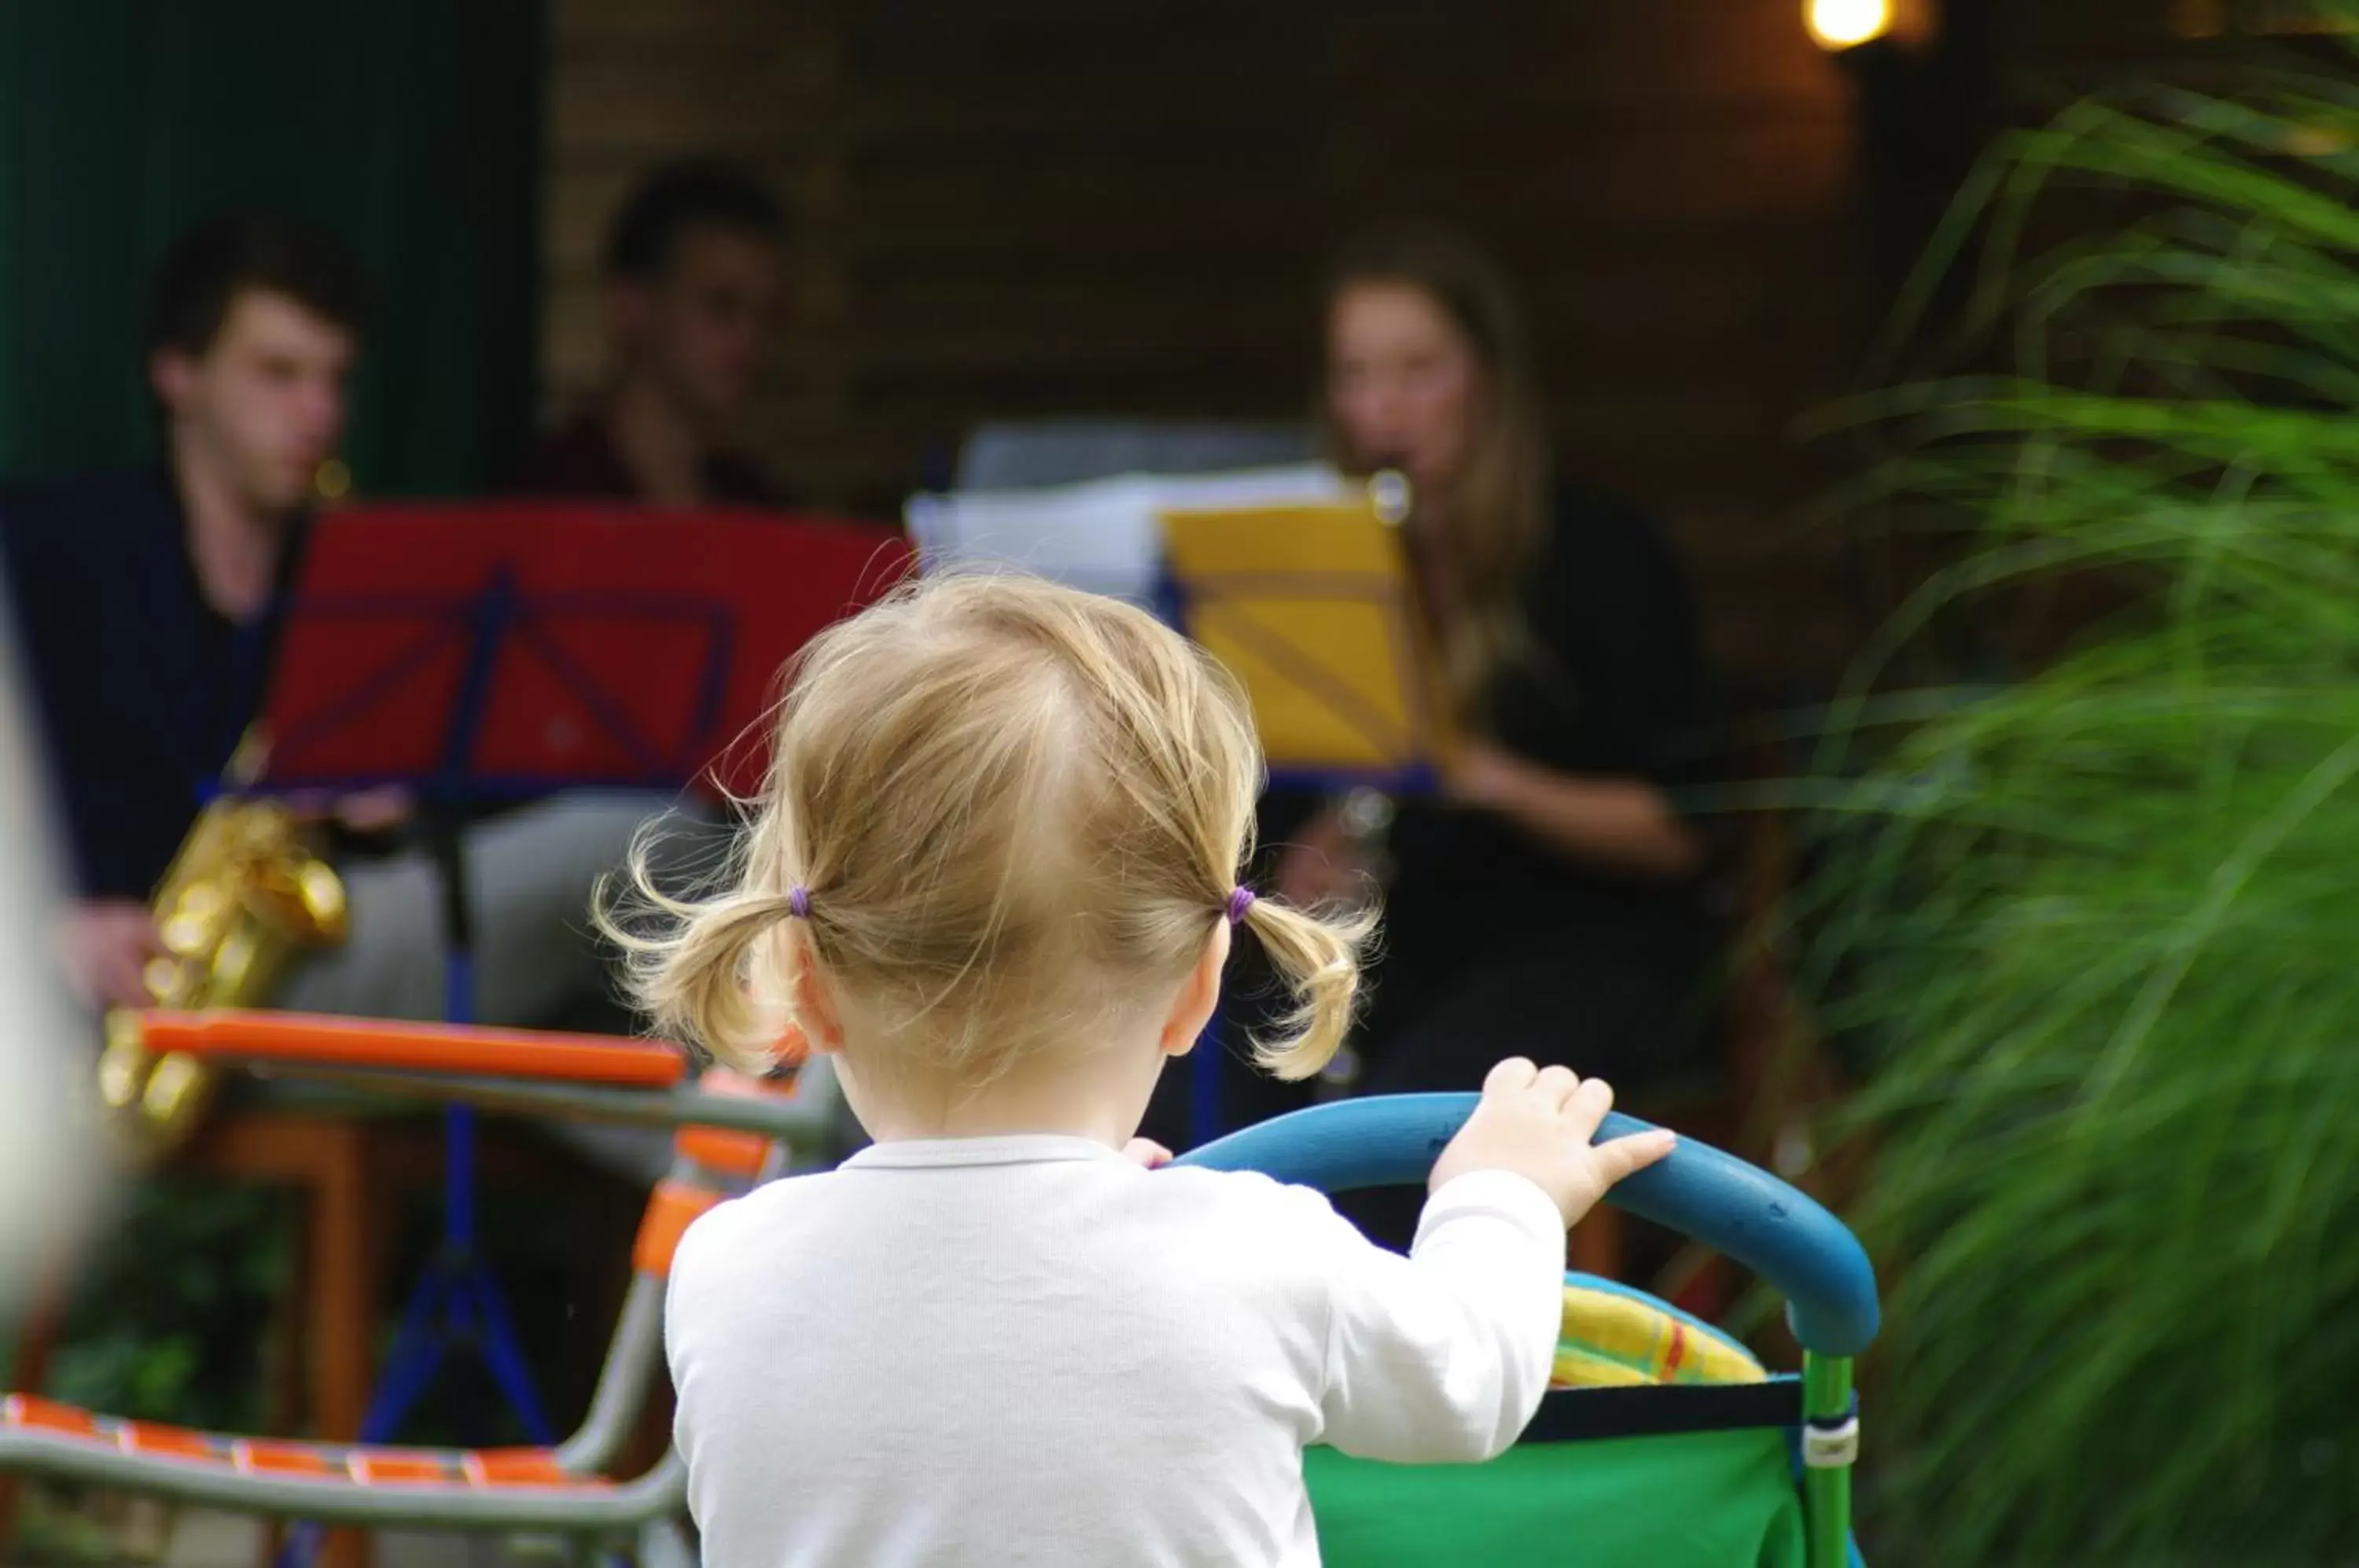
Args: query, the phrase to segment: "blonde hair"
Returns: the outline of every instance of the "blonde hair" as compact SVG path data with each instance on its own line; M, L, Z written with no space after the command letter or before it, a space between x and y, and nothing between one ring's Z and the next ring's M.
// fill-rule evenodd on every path
M1449 637L1441 651L1447 686L1460 717L1479 722L1497 676L1536 652L1524 597L1529 575L1548 534L1549 475L1544 397L1523 309L1502 271L1470 239L1446 229L1411 224L1370 231L1345 245L1330 274L1324 296L1330 322L1337 302L1354 287L1391 284L1414 289L1430 299L1462 338L1483 373L1484 396L1464 467L1444 498L1446 545L1454 568L1446 584ZM1348 468L1385 454L1351 452L1323 393L1318 403L1319 424L1330 457Z
M777 723L772 766L728 887L705 901L681 902L657 891L638 854L632 878L660 922L652 932L609 915L601 921L627 952L633 990L660 1029L741 1068L765 1067L788 1023L792 965L808 962L906 1065L981 1084L1033 1051L1083 1040L1156 986L1177 985L1206 952L1249 853L1263 761L1243 694L1232 677L1196 648L1139 609L1026 576L943 576L910 585L822 635L799 659ZM1348 1027L1371 915L1330 920L1259 898L1243 914L1294 998L1278 1034L1254 1042L1259 1064L1285 1078L1307 1077L1329 1062Z

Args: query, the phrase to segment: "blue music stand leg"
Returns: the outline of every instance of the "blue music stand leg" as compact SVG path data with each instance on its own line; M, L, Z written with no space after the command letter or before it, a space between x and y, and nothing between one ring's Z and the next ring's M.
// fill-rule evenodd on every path
M451 1290L451 1276L443 1267L431 1266L421 1275L405 1305L402 1321L357 1437L365 1446L385 1443L397 1430L433 1379L442 1362L443 1349L435 1327L445 1315L445 1301ZM276 1560L276 1568L310 1568L321 1541L322 1528L310 1520L292 1525Z
M471 1106L453 1105L445 1114L446 1160L445 1231L442 1262L449 1282L443 1314L450 1343L473 1343L532 1443L546 1446L556 1440L531 1385L527 1364L495 1280L482 1262L477 1247L475 1191L475 1113ZM446 976L446 1011L455 1022L473 1018L474 985L471 953L462 946L450 953Z
M449 1284L444 1271L431 1267L422 1274L408 1301L376 1391L364 1416L358 1440L366 1444L386 1443L401 1425L440 1367L443 1351L432 1330L442 1312Z
M496 1283L477 1255L475 1114L472 1106L453 1105L445 1112L445 1180L443 1236L436 1256L414 1287L357 1441L365 1446L390 1443L440 1369L447 1352L463 1345L475 1350L533 1443L547 1447L556 1440L532 1385L528 1365ZM445 1015L451 1022L468 1022L474 1017L474 980L464 911L454 914L451 948L445 960ZM321 1527L306 1520L291 1528L275 1568L310 1568L321 1541ZM451 848L444 873L455 881L463 873Z
M504 1300L492 1273L479 1267L473 1272L473 1312L483 1333L479 1348L495 1381L535 1443L544 1446L553 1443L554 1436L533 1388L528 1367Z
M364 1443L389 1442L449 1350L463 1345L478 1353L533 1443L551 1444L555 1438L530 1382L528 1366L501 1293L480 1258L476 1220L476 1114L471 1106L453 1105L445 1112L445 1196L443 1237L436 1258L411 1299L382 1390L361 1436ZM470 955L460 949L450 953L446 976L446 1013L456 1022L473 1017L473 978Z

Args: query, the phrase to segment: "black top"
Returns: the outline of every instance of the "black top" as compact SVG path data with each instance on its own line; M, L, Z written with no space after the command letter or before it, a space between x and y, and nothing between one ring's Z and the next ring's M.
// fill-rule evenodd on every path
M147 898L185 837L207 787L218 780L261 705L279 620L275 608L240 626L205 602L190 552L183 510L167 474L158 470L29 485L0 495L0 563L5 567L13 626L46 740L57 803L69 830L73 877L82 896ZM280 588L291 581L304 535L299 523L281 563Z
M592 408L535 442L509 476L506 488L520 495L549 498L639 499L638 486L614 445L611 428L601 410ZM702 463L702 486L712 505L777 509L793 502L751 458L722 450L708 454Z
M1527 607L1536 649L1498 679L1489 706L1491 737L1505 750L1560 772L1591 778L1639 778L1676 791L1698 780L1705 757L1703 681L1692 606L1674 556L1645 514L1606 496L1566 490L1558 495L1549 539L1531 574ZM1387 894L1375 1005L1418 1005L1466 966L1543 944L1577 941L1587 953L1652 969L1671 985L1685 985L1708 949L1695 887L1652 884L1584 866L1540 844L1501 814L1430 800L1402 800L1388 844L1396 873Z

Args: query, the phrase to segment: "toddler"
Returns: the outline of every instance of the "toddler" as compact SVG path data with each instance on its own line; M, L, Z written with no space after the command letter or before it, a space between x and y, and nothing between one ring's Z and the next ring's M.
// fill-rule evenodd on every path
M1296 1004L1279 1034L1256 1043L1260 1064L1289 1079L1315 1073L1346 1030L1368 919L1321 920L1241 887L1262 763L1242 692L1214 663L1147 614L1023 576L963 576L918 583L818 638L800 660L778 721L774 767L729 889L699 905L641 890L666 920L629 938L637 992L667 1029L752 1069L789 1024L836 1064L844 1094L875 1142L834 1171L777 1181L699 1219L676 1254L666 1330L691 1507L713 1568L1316 1564L1319 1555L1300 1465L1308 1443L1400 1462L1481 1461L1511 1444L1542 1398L1557 1335L1565 1231L1615 1181L1669 1150L1667 1134L1590 1147L1611 1092L1560 1068L1504 1061L1438 1165L1410 1255L1370 1245L1316 1192L1249 1174L1155 1169L1162 1154L1132 1139L1161 1066L1191 1048L1214 1010L1223 963L1241 932L1262 943Z

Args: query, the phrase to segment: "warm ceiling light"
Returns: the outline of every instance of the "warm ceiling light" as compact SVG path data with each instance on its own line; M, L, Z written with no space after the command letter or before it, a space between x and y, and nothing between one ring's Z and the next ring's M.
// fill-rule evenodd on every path
M1873 40L1891 31L1895 19L1894 0L1805 0L1804 14L1806 26L1815 42L1823 49L1835 50L1852 48Z

